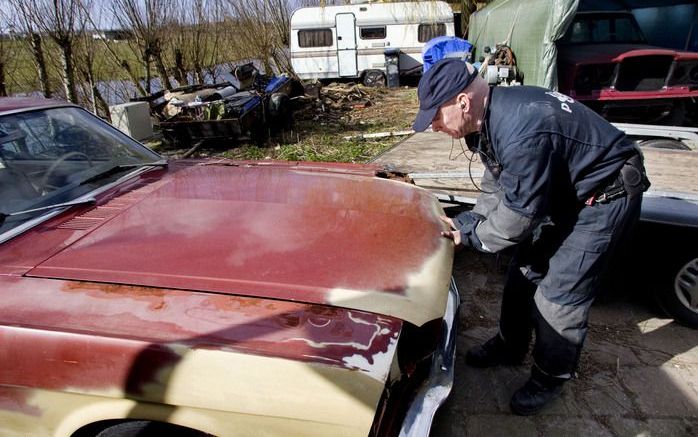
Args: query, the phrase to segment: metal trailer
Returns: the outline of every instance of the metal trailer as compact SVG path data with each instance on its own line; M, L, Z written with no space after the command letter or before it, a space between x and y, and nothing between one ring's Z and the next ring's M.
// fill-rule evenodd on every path
M226 118L205 120L185 119L159 122L159 125L165 139L174 144L191 143L199 140L226 139L235 139L248 134L253 137L257 138L256 134L264 123L264 112L261 97L248 92L242 92L230 99L225 104L227 114Z
M333 6L300 8L294 11L290 20L290 51L293 70L302 79L358 78L368 85L385 84L386 64L385 49L400 49L399 66L401 74L421 73L422 50L428 40L438 36L455 35L453 13L450 6L442 1L424 2L368 3Z
M239 91L235 89L228 93L224 92L231 87L223 89L207 98L191 102L186 105L186 115L179 115L158 123L163 135L169 142L189 144L201 140L236 140L243 136L248 136L258 143L263 143L269 133L289 126L291 117L290 97L297 93L294 80L284 76L274 76L264 83L257 83L254 89ZM216 110L212 110L212 105L219 105Z

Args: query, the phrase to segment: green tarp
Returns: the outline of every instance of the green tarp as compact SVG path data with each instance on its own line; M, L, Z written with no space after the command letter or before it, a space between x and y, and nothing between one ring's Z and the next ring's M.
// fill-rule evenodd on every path
M490 4L485 8L470 16L468 39L475 47L475 60L483 55L484 47L489 46L494 50L495 45L503 43L511 47L516 57L517 65L524 76L524 84L535 85L557 90L557 70L556 66L557 50L554 42L562 37L574 17L579 0L499 0Z

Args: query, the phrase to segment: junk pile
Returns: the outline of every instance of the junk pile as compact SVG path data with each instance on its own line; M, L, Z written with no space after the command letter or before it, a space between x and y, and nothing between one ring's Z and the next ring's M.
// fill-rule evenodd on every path
M305 84L305 93L302 98L303 110L298 112L297 118L307 120L326 122L332 122L340 120L349 111L365 109L373 105L373 101L376 96L385 92L382 88L368 88L352 83L331 83L325 86L318 82Z
M235 85L230 82L187 86L160 92L139 100L149 101L152 114L159 120L159 126L165 140L175 146L190 144L202 140L229 140L236 141L242 137L249 137L258 144L263 144L270 133L274 133L292 127L293 117L291 99L303 93L303 89L299 82L284 75L270 76L260 74L251 62L234 68L233 73L239 84Z

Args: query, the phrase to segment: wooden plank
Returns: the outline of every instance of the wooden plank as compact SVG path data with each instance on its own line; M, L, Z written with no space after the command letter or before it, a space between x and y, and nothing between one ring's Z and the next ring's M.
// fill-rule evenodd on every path
M378 157L372 162L385 166L389 166L404 173L468 172L469 159L473 155L468 150L464 141L453 140L444 133L423 132L414 134ZM477 190L468 178L458 178L428 179L423 178L415 179L417 185L431 190L437 193L471 197L477 197ZM477 184L484 168L476 155L470 169L475 176L473 178Z
M649 191L665 191L698 194L698 151L669 150L644 148L643 153L648 176L652 185Z
M475 182L479 183L479 176L483 170L483 166L477 158L471 163L467 160L471 155L464 142L455 141L443 133L424 132L413 135L379 156L373 162L407 173L447 173L452 172L467 173L469 164ZM645 148L643 152L648 175L652 184L650 191L687 193L694 195L698 194L698 152ZM467 176L457 178L415 179L416 184L437 193L473 197L477 195L477 190Z

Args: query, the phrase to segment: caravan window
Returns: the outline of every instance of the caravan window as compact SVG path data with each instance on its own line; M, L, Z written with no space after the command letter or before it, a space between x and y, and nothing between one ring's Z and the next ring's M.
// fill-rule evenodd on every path
M423 43L428 41L436 37L446 35L446 28L444 23L435 23L431 24L420 24L418 27L418 41Z
M386 35L386 29L385 25L380 27L360 27L360 39L385 39Z
M333 45L332 32L328 27L323 29L301 30L298 31L298 38L299 46L303 48L310 47L329 47Z

